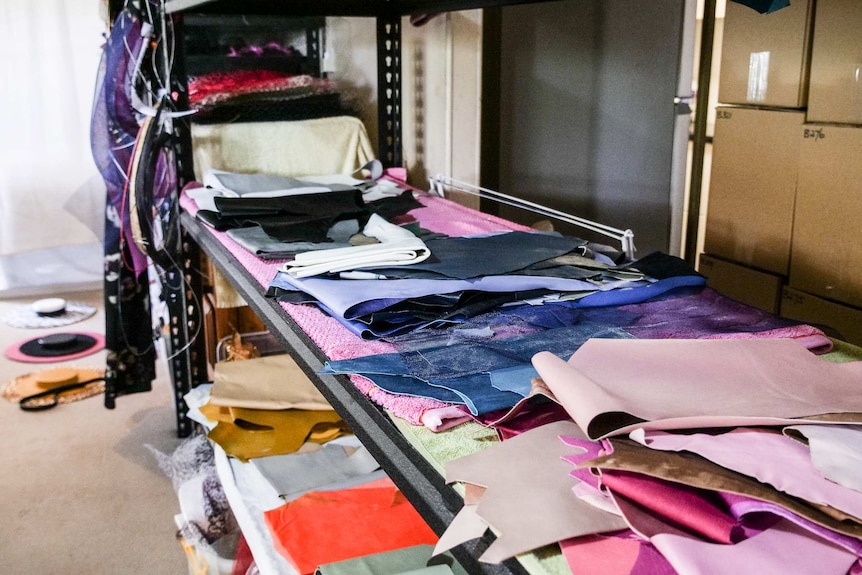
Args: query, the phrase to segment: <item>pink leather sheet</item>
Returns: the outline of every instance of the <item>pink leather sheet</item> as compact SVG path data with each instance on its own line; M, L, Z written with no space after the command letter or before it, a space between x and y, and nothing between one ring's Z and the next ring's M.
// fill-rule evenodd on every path
M788 424L799 423L799 418L834 422L835 418L817 418L825 414L842 414L845 421L858 422L862 411L862 362L830 363L814 355L798 342L786 339L723 340L628 340L592 339L585 343L567 362L548 352L542 352L532 357L534 366L550 390L588 437L595 439L628 432L637 429L670 429Z

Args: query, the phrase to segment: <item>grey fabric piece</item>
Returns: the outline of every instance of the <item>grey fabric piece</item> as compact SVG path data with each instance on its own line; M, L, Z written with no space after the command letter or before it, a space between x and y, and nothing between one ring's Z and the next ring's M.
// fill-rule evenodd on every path
M265 259L274 259L289 258L300 252L347 247L351 247L350 238L360 232L360 223L355 219L337 221L326 233L331 242L311 242L307 241L285 242L271 236L260 226L237 228L227 230L227 235L247 250Z
M316 575L443 575L447 574L466 575L465 570L448 555L442 555L432 558L433 546L427 545L417 545L396 550L368 555L346 560L320 565L316 571Z
M341 444L329 442L320 449L312 452L256 458L250 460L284 500L290 501L310 491L325 491L354 486L384 476L379 465L365 448L361 446L351 453Z
M311 188L327 188L332 191L350 189L350 186L335 184L326 186L305 180L268 174L254 173L255 174L212 171L206 175L214 180L214 188L228 191L241 197L248 194L282 191L287 193L291 190L301 190ZM207 178L204 183L208 182Z

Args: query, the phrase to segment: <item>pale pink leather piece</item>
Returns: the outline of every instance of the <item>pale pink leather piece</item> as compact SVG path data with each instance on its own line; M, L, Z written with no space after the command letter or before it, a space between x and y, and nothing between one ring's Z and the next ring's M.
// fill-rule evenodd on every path
M862 362L832 363L820 359L797 342L789 339L717 340L660 340L590 339L567 362L548 352L541 352L532 357L533 364L552 393L591 439L626 433L635 429L670 429L799 423L797 418L832 413L862 413Z

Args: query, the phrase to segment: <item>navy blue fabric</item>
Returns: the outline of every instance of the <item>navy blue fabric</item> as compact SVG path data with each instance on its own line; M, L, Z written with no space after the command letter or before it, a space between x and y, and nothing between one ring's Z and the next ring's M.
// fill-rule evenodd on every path
M369 270L391 277L408 278L424 277L432 279L442 277L465 279L483 276L508 274L522 270L533 264L572 252L588 242L577 238L553 234L535 233L515 231L486 236L441 238L424 240L432 255L428 260L407 266ZM599 275L594 271L576 279Z

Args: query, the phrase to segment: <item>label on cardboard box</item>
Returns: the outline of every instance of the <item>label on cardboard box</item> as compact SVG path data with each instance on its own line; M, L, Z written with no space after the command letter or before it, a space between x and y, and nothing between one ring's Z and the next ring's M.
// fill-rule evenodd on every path
M796 110L772 110L738 106L721 106L716 109L716 121L704 241L704 252L774 274L787 275L789 266L793 217L797 182L798 156L801 143L798 135L805 118L804 112Z
M822 329L829 336L857 345L862 345L862 310L832 302L787 286L783 289L781 302L780 315L787 318L801 321Z

